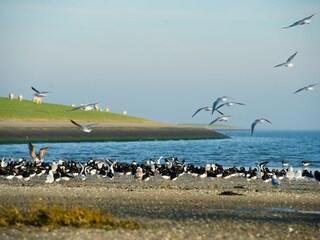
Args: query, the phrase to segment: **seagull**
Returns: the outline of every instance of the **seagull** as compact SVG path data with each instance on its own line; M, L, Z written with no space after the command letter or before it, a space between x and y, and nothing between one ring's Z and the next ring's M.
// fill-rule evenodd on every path
M41 162L42 162L42 158L48 149L48 147L42 148L40 150L38 154L36 154L36 152L35 148L32 143L29 142L28 146L29 148L29 153L30 155L37 164Z
M216 107L215 111L216 111L220 108L224 106L228 106L239 105L246 105L244 103L234 102L227 102L223 103Z
M215 102L213 104L212 108L211 112L212 110L211 114L213 114L216 109L217 105L221 102L223 102L223 103L227 101L230 97L226 96L221 97L217 98Z
M291 25L286 27L281 28L284 29L286 29L292 27L300 25L309 24L310 24L311 21L310 20L314 15L313 13L312 15L302 19L298 21L297 21Z
M86 125L81 125L72 120L70 120L71 122L72 123L78 127L80 131L87 132L85 133L90 133L92 131L91 127L98 124L99 123L95 123Z
M231 116L230 115L228 116L223 115L223 116L218 117L212 121L209 125L213 124L214 123L220 121L224 122L228 121Z
M192 118L193 117L199 112L202 110L208 111L212 111L212 107L207 106L205 107L200 108L193 114ZM223 114L221 111L217 110L215 111L218 111L222 116Z
M76 107L70 110L64 110L67 111L72 111L76 110L81 109L85 111L89 111L94 109L95 105L99 104L99 102L97 103L85 104L78 107Z
M257 119L252 123L251 128L251 134L250 135L252 136L254 129L257 123L263 123L267 122L271 124L272 123L268 120L264 118L260 118L262 119Z
M30 88L36 92L34 95L38 97L44 97L48 95L46 94L51 92L41 92L36 89L33 87Z
M288 58L286 62L279 64L275 66L274 67L274 68L282 66L287 67L293 67L293 64L291 62L297 53L296 51L295 53Z
M304 90L309 91L315 90L314 89L314 87L320 83L315 83L317 84L311 84L302 88L301 88L294 92L294 94Z

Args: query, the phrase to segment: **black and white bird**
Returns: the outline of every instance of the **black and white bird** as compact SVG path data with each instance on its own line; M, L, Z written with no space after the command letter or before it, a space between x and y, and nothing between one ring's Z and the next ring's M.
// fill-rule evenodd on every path
M304 90L306 91L310 91L314 90L314 87L320 83L315 83L317 84L311 84L302 88L301 88L294 92L294 94Z
M213 103L211 113L211 114L215 113L213 112L217 110L216 109L218 105L218 104L222 102L223 103L227 102L230 97L226 96L222 96L224 97L220 97L216 99Z
M286 29L292 27L300 25L310 24L311 22L311 20L310 19L315 15L313 14L309 16L297 21L294 23L286 27L281 28L284 29Z
M86 104L84 104L82 105L69 110L65 110L68 111L73 111L81 109L81 110L88 111L92 110L96 107L95 106L99 104L99 102L96 103Z
M282 66L290 68L293 67L293 63L291 63L291 62L296 55L297 53L296 51L294 54L289 57L286 61L286 62L279 64L275 66L274 67L274 68Z
M261 119L256 119L251 125L251 131L250 133L251 137L254 131L254 127L255 129L256 124L260 123L264 123L266 122L271 124L271 123L268 119L264 118L259 118Z
M49 147L42 148L40 149L38 154L36 154L36 150L32 143L29 143L28 145L29 149L29 153L32 158L36 163L37 164L41 163L44 160L42 159L45 153L47 152L48 148Z
M80 131L84 132L89 133L92 131L91 127L97 125L98 123L89 124L85 125L81 125L73 120L70 120L71 122L72 123L78 127Z
M218 117L213 120L209 125L213 124L214 123L219 121L220 122L224 122L228 121L231 116L230 115L228 116L223 115L223 116Z
M47 96L48 93L51 93L49 92L43 92L45 91L41 92L39 91L33 87L30 88L36 92L34 95L38 97L43 97Z
M212 107L207 106L205 107L200 108L191 116L193 117L198 113L203 110L208 111L212 111ZM221 111L217 110L216 111L218 112L222 115L224 115Z

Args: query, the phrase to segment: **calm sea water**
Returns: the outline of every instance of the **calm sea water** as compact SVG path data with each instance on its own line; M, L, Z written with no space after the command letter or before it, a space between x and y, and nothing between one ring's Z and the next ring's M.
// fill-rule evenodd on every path
M73 143L34 143L37 150L43 147L50 147L44 158L48 162L61 159L67 161L71 160L78 161L86 161L91 158L98 159L102 159L107 156L110 159L116 159L120 162L130 162L134 160L141 163L151 158L176 156L181 160L185 159L188 163L192 163L196 165L204 165L208 163L217 163L226 167L235 166L254 167L256 162L270 161L267 167L282 169L281 161L286 161L296 169L302 168L301 161L306 161L310 162L309 170L320 170L320 131L260 131L255 132L254 136L249 136L248 131L219 131L231 137L232 138L219 140L189 140L167 141L146 141L124 142L95 142ZM6 144L0 146L0 156L19 158L20 157L29 158L27 144Z

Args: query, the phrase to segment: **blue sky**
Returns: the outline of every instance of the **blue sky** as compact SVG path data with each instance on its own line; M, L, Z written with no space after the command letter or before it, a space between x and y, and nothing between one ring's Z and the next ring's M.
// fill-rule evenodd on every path
M46 102L78 105L82 103L101 102L100 107L104 108L108 107L112 112L121 113L124 109L131 115L162 122L179 123L210 123L217 115L211 115L207 112L201 112L193 118L190 117L199 107L210 106L216 98L226 95L246 104L245 106L235 106L224 109L225 115L232 115L228 124L248 128L255 119L264 117L273 122L272 126L261 124L258 128L273 129L320 129L320 85L314 91L291 94L296 90L307 85L320 82L319 72L320 60L320 1L138 1L121 1L0 1L0 96L6 96L12 91L15 95L23 94L26 99L31 99L33 95L32 86L40 90L53 92L45 100ZM280 29L311 14L315 14L310 25L299 26L285 30ZM277 64L283 62L297 50L293 68L272 68Z

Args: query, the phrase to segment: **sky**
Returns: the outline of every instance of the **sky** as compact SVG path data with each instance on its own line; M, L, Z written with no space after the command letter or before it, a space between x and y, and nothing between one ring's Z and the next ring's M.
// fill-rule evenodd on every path
M320 129L320 85L313 90L292 94L298 89L307 85L320 82L320 2L316 0L261 1L165 0L159 1L137 0L83 1L79 0L59 1L32 0L26 1L0 0L0 96L7 97L10 92L31 100L33 96L32 86L39 90L52 92L43 101L66 105L99 102L102 109L109 108L111 112L120 113L125 110L130 115L161 122L175 123L193 123L208 124L219 115L201 111L192 119L193 113L200 107L211 106L218 97L225 96L232 97L232 101L241 102L247 105L222 108L225 115L232 115L227 124L248 129L255 119L267 117L273 124L259 124L260 129ZM284 30L282 28L314 13L311 24L291 28ZM276 65L283 62L297 50L293 68L272 68Z

